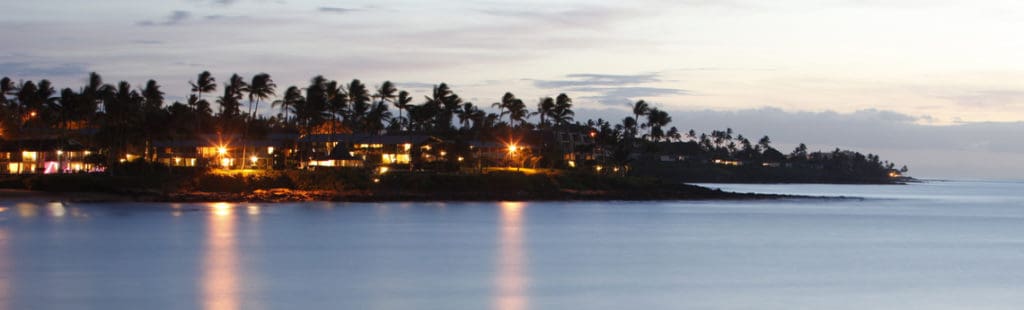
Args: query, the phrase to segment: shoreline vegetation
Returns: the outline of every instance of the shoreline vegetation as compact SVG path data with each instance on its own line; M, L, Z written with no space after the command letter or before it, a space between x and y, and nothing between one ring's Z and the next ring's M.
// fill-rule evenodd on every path
M122 201L151 202L292 202L325 201L363 202L432 201L563 201L614 200L633 201L656 200L730 200L808 198L822 198L813 197L726 192L699 186L682 184L655 178L598 175L578 173L527 173L511 171L497 171L481 174L404 172L381 176L376 182L361 171L354 169L345 174L334 171L307 171L228 173L152 173L114 176L103 174L31 175L0 177L0 195L9 198L35 197L70 202L99 202Z
M48 80L28 81L0 77L0 188L66 193L81 192L119 195L137 200L168 201L289 201L592 200L722 199L771 198L775 196L728 193L685 184L694 182L895 184L913 180L903 175L909 170L874 155L849 150L815 151L801 143L789 153L778 150L769 136L745 136L728 128L703 133L674 126L668 112L641 99L624 107L622 120L577 119L572 98L566 94L538 98L534 105L508 91L489 104L468 102L444 82L436 85L421 99L388 80L374 87L356 79L346 83L316 75L305 85L290 85L281 92L269 74L259 72L248 81L235 73L220 87L211 72L203 71L192 82L185 102L166 103L162 87L155 79L135 86L126 81L108 85L97 72L89 74L86 86L59 89Z

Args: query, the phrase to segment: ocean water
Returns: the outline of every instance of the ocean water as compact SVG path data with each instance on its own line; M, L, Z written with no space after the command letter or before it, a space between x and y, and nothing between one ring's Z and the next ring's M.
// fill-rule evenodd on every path
M855 197L847 199L790 199L766 201L413 203L171 204L110 203L88 204L0 199L0 309L668 309L1020 309L1024 297L1024 182L928 182L905 185L753 185L707 184L733 191Z

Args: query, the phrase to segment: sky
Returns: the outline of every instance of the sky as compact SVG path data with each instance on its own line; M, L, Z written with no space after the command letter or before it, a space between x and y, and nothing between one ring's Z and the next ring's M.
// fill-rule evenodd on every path
M784 153L803 141L813 150L849 149L873 153L910 168L912 175L928 178L1018 179L1024 172L1024 147L1019 142L1024 132L1024 42L1016 31L1024 28L1024 3L1015 1L903 0L783 0L495 1L139 0L41 0L5 2L0 25L5 34L0 44L0 75L19 80L49 79L61 87L79 88L92 70L100 73L108 83L123 80L140 85L149 79L159 80L170 99L183 99L198 72L209 70L223 83L233 72L247 77L260 72L269 73L282 90L289 85L304 85L317 74L344 82L357 77L372 86L388 80L417 95L425 95L433 84L446 81L462 98L487 107L509 90L532 105L540 97L566 93L574 99L578 120L599 117L618 121L627 115L630 103L643 99L671 113L674 127L707 131L729 127L749 137L768 135Z

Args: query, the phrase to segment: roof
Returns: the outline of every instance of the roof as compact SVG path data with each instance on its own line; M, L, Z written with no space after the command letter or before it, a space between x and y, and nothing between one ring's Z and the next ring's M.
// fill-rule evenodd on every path
M242 137L234 134L226 135L205 134L197 136L197 139L169 140L153 141L154 147L193 147L212 146L221 144L232 145L241 145ZM273 133L263 137L256 138L252 137L247 138L246 145L255 147L278 146L295 141L298 137L298 134L284 133Z
M298 141L302 143L313 143L340 142L354 144L378 144L395 145L408 143L416 145L425 144L425 143L439 140L431 136L414 134L410 135L380 135L358 134L314 134L301 137Z
M13 152L24 150L33 151L54 151L58 150L73 151L82 150L86 148L80 143L71 139L21 139L17 140L8 140L0 141L0 151Z

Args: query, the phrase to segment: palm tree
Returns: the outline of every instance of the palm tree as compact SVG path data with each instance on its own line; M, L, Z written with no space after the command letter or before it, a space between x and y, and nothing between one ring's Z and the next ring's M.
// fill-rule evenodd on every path
M248 95L250 103L250 120L253 120L258 113L259 104L261 100L265 100L275 95L276 84L274 83L269 74L263 73L259 73L254 76L251 83L249 85L249 95Z
M656 142L660 141L665 135L663 128L666 125L671 122L671 118L668 113L664 111L657 108L651 108L647 113L648 118L647 123L650 130L649 134L652 140Z
M345 87L344 92L348 99L350 115L345 116L349 126L356 129L362 130L366 129L366 123L365 119L366 113L370 110L372 97L365 84L363 84L359 79L354 79Z
M432 118L432 126L434 130L451 130L453 117L455 112L460 106L462 102L461 98L451 90L447 84L443 82L433 87L432 96L427 96L422 111L426 115Z
M542 128L547 127L546 117L554 114L555 104L555 100L550 97L544 97L539 100L537 106L537 110L535 113L540 116L540 120L538 126Z
M216 90L216 83L214 78L209 71L202 71L198 76L196 82L189 82L191 86L191 91L197 95L199 99L202 99L202 94L212 92Z
M510 125L513 125L513 127L517 127L521 125L529 115L529 112L524 102L520 99L516 99L506 108L508 109L509 119Z
M474 117L478 117L478 112L481 112L470 102L465 102L460 109L456 111L457 116L462 129L470 129L470 124L474 122Z
M263 73L255 74L248 88L250 106L249 121L246 126L246 129L243 133L243 138L242 158L246 158L247 144L246 140L251 124L256 118L260 101L275 95L276 84L274 83L269 74ZM246 160L240 160L239 163L244 163Z
M402 114L403 110L407 109L412 102L413 98L411 96L408 92L403 90L399 92L397 99L394 103L395 107L399 110L399 119L398 117L399 122L403 122L407 123L408 121L404 118ZM403 128L400 126L400 131Z
M295 86L291 86L285 90L284 98L272 102L272 108L276 107L280 107L281 112L284 116L284 123L286 127L289 122L288 113L291 109L301 101L306 99L302 97L301 90Z
M385 81L376 91L375 97L379 98L379 102L371 110L373 120L368 121L368 125L375 127L378 127L378 125L384 125L380 123L382 122L390 121L391 115L388 111L387 103L393 103L396 97L397 89L393 83L389 81ZM387 114L387 118L383 118L384 114ZM378 129L384 128L381 126Z
M0 107L6 107L13 103L6 97L9 95L13 95L17 93L17 86L14 81L7 77L3 77L0 81Z
M502 117L508 113L503 111L513 104L515 100L519 100L510 92L506 92L502 97L500 102L496 102L492 104L492 107L497 107L499 110L498 117L499 115L499 123Z
M575 114L572 110L572 101L570 97L563 93L557 96L555 105L550 116L553 122L556 126L560 126L565 125L573 121L574 115Z
M216 100L220 106L220 116L223 121L229 120L241 115L240 108L241 101L244 97L244 93L249 91L248 85L240 75L234 73L225 85L223 95Z
M160 85L156 81L151 79L147 83L145 87L141 91L141 95L145 100L145 106L146 110L152 110L161 109L163 104L164 98L164 92L160 90Z
M646 116L650 111L650 107L644 100L640 100L635 103L633 107L634 119L638 122L637 127L643 127L645 125L639 124L640 116ZM636 133L636 131L633 132Z

